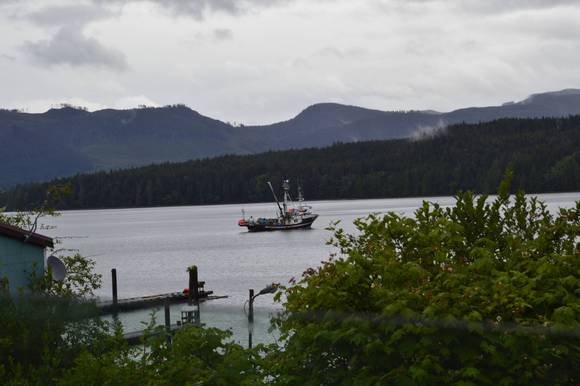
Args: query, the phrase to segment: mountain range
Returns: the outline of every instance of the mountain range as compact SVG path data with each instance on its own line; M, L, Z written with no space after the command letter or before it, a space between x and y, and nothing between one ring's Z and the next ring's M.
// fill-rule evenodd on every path
M338 142L354 142L409 137L423 134L428 135L430 131L452 124L485 122L500 118L521 118L558 117L580 114L580 89L567 89L561 91L535 94L522 101L506 103L500 106L466 108L444 113L433 111L382 111L331 103L323 103L310 106L293 118L279 123L257 126L236 126L204 116L182 104L155 108L148 107L124 110L106 109L92 112L69 106L49 110L44 113L27 113L14 110L0 110L0 188L20 183L45 180L89 171L126 168L149 164L204 158L227 154L252 154L272 150L294 149L326 146Z

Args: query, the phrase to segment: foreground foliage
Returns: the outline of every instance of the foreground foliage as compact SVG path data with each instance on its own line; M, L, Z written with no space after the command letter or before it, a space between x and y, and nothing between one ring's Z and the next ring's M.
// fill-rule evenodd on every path
M158 335L146 337L141 348L131 348L124 346L108 352L96 355L87 350L77 357L75 365L59 380L59 385L133 385L138 386L143 384L152 385L252 385L261 384L264 376L259 370L260 357L258 351L246 350L239 345L228 341L232 333L212 328L202 328L187 324L176 333L171 344L167 344L167 336L162 333L162 328L151 328L150 333L157 332Z
M53 284L40 281L33 297L0 297L0 384L117 385L254 385L265 384L290 385L565 385L580 384L580 245L580 202L553 215L535 198L527 199L523 193L509 196L509 174L495 198L464 193L456 195L456 205L447 209L426 201L411 219L392 212L356 220L357 234L347 234L335 225L332 242L338 253L318 268L309 270L276 295L286 309L273 323L282 333L281 345L248 350L231 341L231 333L212 328L185 326L171 339L152 319L142 346L131 348L123 341L120 325L98 320L89 305L78 301L85 290L99 284L90 280L90 267L83 264L69 286L55 287L61 294L55 302Z
M118 325L102 321L94 304L88 299L101 284L101 276L93 272L95 262L77 252L66 255L69 251L60 249L49 253L58 254L67 269L67 276L62 280L53 280L50 270L41 269L38 275L34 269L27 286L16 293L9 293L8 278L0 277L0 384L52 384L54 380L62 376L63 369L73 366L76 359L81 352L87 351L94 353L107 352L119 345L120 329ZM67 188L54 186L49 189L45 199L39 207L32 211L7 214L0 212L0 222L21 228L30 232L35 232L48 229L41 221L46 216L58 216L51 204L67 193Z
M276 322L286 337L285 350L276 357L278 381L283 384L329 385L333 384L462 385L541 385L552 384L567 385L580 383L580 259L580 201L571 209L562 209L555 217L548 212L544 204L534 198L527 200L522 192L510 199L507 179L495 199L466 193L458 194L456 206L449 208L426 202L415 212L415 218L406 218L393 213L374 215L357 221L358 235L349 235L336 228L333 242L341 253L317 269L309 269L298 282L286 289L285 315Z

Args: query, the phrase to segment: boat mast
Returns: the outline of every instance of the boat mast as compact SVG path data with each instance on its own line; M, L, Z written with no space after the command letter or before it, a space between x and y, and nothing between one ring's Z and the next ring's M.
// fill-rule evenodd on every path
M287 211L288 202L292 200L291 199L289 193L290 187L289 180L284 180L283 184L284 194L284 202L283 200L284 213L288 212Z
M276 201L278 207L280 211L282 217L284 216L284 212L275 193L275 192L270 181L267 182L267 183L270 188L271 191Z
M303 192L302 188L299 182L298 183L297 188L298 196L298 200L299 202L303 202L304 201Z

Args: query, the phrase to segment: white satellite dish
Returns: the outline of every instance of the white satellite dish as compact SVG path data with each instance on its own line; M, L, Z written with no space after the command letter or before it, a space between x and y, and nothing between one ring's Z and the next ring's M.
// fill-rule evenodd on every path
M67 273L66 267L62 261L57 257L52 255L47 258L47 269L50 268L53 280L58 281L62 280L66 277Z

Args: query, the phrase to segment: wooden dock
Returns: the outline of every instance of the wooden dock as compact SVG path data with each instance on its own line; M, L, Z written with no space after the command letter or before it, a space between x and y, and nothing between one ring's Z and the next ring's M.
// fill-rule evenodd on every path
M117 272L115 268L111 269L112 281L112 300L101 301L97 302L97 307L101 312L101 314L110 314L127 311L156 307L167 304L187 302L191 304L222 298L227 298L227 296L217 296L213 295L213 291L206 291L204 287L206 282L198 280L198 272L196 266L192 266L187 269L189 276L189 286L182 292L176 292L138 297L118 299L117 288Z
M112 300L97 302L97 306L100 310L102 314L111 314L115 312L121 312L154 307L162 306L166 303L174 304L175 303L183 303L188 301L188 293L180 292L171 293L122 299L118 299L116 306ZM220 296L212 295L214 291L200 291L198 301L203 302L207 300L212 300L224 298L228 296Z

